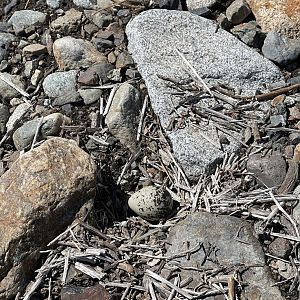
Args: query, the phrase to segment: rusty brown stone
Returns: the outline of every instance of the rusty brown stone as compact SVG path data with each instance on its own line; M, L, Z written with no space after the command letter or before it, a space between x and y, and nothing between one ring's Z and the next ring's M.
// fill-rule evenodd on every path
M36 148L22 155L0 179L0 273L0 300L10 299L25 287L34 267L40 257L40 250L44 249L47 244L60 233L73 221L75 215L86 200L94 197L95 191L95 166L88 154L78 147L75 141L58 138L52 138Z
M300 38L300 0L248 0L248 2L256 19L258 23L262 28L264 32L276 31L286 35L291 38Z

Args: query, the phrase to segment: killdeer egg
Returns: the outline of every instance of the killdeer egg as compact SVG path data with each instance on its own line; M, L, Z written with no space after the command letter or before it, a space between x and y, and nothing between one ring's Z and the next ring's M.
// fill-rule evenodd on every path
M173 204L173 200L169 193L168 193L164 187L147 186L138 191L132 195L129 199L128 204L132 211L133 211L138 215L144 219L150 221L157 221L168 216L172 210Z

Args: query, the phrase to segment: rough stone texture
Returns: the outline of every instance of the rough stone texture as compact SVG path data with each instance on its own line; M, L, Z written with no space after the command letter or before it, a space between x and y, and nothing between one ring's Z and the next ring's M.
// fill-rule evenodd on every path
M287 259L290 254L292 250L292 246L289 240L282 238L276 238L269 246L269 250L270 254L284 259Z
M116 68L123 68L128 67L134 64L134 62L132 58L128 52L127 51L123 51L118 55L116 63Z
M97 1L95 0L73 0L73 2L76 6L81 7L87 9L91 9L95 8L95 7L97 3Z
M40 127L39 132L37 136L36 142L41 140L47 138L47 136L56 136L60 132L62 123L67 125L71 123L71 120L62 114L60 113L53 113L43 118L43 121ZM17 150L23 149L31 144L35 135L38 126L41 118L39 118L26 122L14 132L13 137L14 144Z
M89 105L99 100L102 94L102 91L99 89L79 89L78 92L81 97L86 105Z
M300 0L247 0L257 21L261 27L264 32L275 31L282 33L291 38L300 38Z
M199 9L205 7L210 7L214 5L219 1L215 0L187 0L186 2L188 10L191 11Z
M40 256L40 250L44 249L48 242L64 230L71 222L84 201L94 197L96 184L95 179L95 166L89 155L77 146L76 142L59 138L54 138L45 142L40 146L22 155L0 179L0 261L0 300L10 299L23 289L32 275L31 273Z
M25 46L23 49L23 54L28 54L37 56L43 54L43 53L47 53L47 47L43 45L39 44L32 44Z
M258 26L258 25L255 21L251 21L249 22L240 24L236 26L235 26L231 29L231 33L232 33L236 36L242 41L249 46L261 49L262 46L264 42L264 40L266 36L261 30Z
M4 32L0 32L0 61L1 61L7 58L8 55L8 51L7 51L9 47L12 42L17 41L17 38L13 35L9 33Z
M50 74L44 79L43 84L43 88L45 93L51 98L55 98L53 105L63 105L67 103L70 103L79 101L79 95L77 91L76 84L77 70L72 70L70 71L62 72L58 72Z
M291 39L277 32L272 31L268 33L264 42L262 49L263 55L267 58L281 65L286 65L297 59L300 55L300 39Z
M255 154L250 156L247 162L247 171L253 173L258 182L262 186L273 187L281 185L285 177L286 173L286 163L282 155L278 152L274 152L268 154L261 158L261 154Z
M61 70L66 69L76 69L82 67L88 67L94 64L106 62L106 58L99 52L97 50L93 45L93 44L88 41L81 39L76 39L72 37L68 36L59 39L54 42L53 47L53 51L56 61L58 65Z
M78 78L78 82L85 85L95 85L99 83L101 80L102 84L103 84L108 82L109 80L107 76L109 72L110 71L114 69L114 65L107 63L104 63L100 64L94 65L90 67L85 71L80 73L80 74Z
M5 82L1 80L0 81L0 97L2 97L2 99L9 101L13 98L21 96L20 95L20 93ZM21 76L15 75L11 75L8 73L1 73L1 75L5 77L5 78L13 83L19 87L23 89L24 89L24 84L21 82L20 77Z
M8 21L9 24L12 24L15 33L18 33L30 26L34 26L41 25L46 21L46 16L44 13L36 11L30 10L21 10L14 12L10 19Z
M6 125L8 120L10 116L9 110L7 106L1 103L0 106L0 134L4 134L6 131Z
M158 116L164 129L168 127L172 117L176 117L173 106L177 106L181 98L171 95L172 90L166 86L164 80L160 79L157 75L173 78L177 81L190 78L185 64L174 50L175 45L193 66L200 76L210 83L220 81L241 90L243 95L254 95L257 88L263 89L264 84L274 82L282 78L281 72L275 65L241 42L229 33L221 29L216 32L216 23L187 12L160 10L149 10L141 14L128 23L126 30L129 42L129 50L138 66L139 71L147 85L153 109ZM197 177L223 157L224 153L201 136L197 130L187 125L185 128L176 130L168 133L176 157L188 176ZM214 127L210 125L203 133L211 138L216 144L219 140ZM230 152L235 151L238 146L236 141L228 135L227 137L231 144L224 146L224 150ZM204 106L205 100L200 99ZM214 103L207 103L208 107ZM238 138L237 133L232 134Z
M194 248L199 243L203 243L199 251L192 253L188 260L185 256L174 260L184 267L207 268L217 268L221 266L228 267L249 266L249 269L241 273L242 279L247 285L241 299L264 299L283 300L278 287L271 287L275 282L272 278L268 268L266 267L263 249L258 241L255 237L250 224L238 218L228 216L216 215L204 212L199 212L188 216L185 220L180 222L171 229L168 241L171 245L167 251L166 256L171 256L183 252L184 250ZM195 287L199 282L198 278L202 280L201 273L189 270L180 269L181 277L182 280L188 277L194 278L190 286ZM209 297L206 299L221 299L217 297ZM167 263L172 266L172 261Z
M158 221L163 218L167 217L170 213L172 209L173 205L173 200L170 195L165 189L164 187L159 188L154 186L147 186L134 193L128 200L128 205L132 211L133 211L138 215L143 218L150 221Z
M54 9L59 8L60 4L61 1L59 0L46 0L46 4L51 8Z
M138 120L140 113L141 103L140 94L138 90L133 86L127 83L123 83L118 89L115 94L109 111L106 116L105 121L111 133L133 152L137 151L137 145L136 138L137 134Z
M76 9L73 8L65 12L65 15L59 17L50 23L51 29L57 30L59 29L63 31L68 34L69 33L78 29L82 16L82 12L76 10Z
M251 13L251 10L247 2L247 0L236 0L227 8L226 13L226 15L229 21L233 24L238 24L245 20L247 16Z
M112 296L109 293L102 285L96 283L94 286L90 287L66 286L61 289L61 300L113 300Z
M23 116L28 112L31 107L32 106L28 103L20 103L15 109L9 118L8 122L6 124L6 128L8 132L9 132L14 129L14 128L19 121L22 120Z

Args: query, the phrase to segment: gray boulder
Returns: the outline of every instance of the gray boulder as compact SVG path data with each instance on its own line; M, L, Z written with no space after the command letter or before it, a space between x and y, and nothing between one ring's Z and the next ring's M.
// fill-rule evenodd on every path
M273 31L268 33L264 41L262 49L263 55L267 58L279 64L284 66L296 60L300 55L300 39L291 39L277 32Z
M187 277L194 279L190 284L190 288L195 287L203 281L202 272L196 271L196 269L208 268L215 269L221 266L227 269L238 270L242 270L242 266L246 268L240 272L243 282L248 283L243 288L241 299L263 299L284 300L277 286L272 286L275 283L265 262L264 252L259 242L255 236L250 224L240 219L235 217L219 215L203 212L199 212L188 216L187 218L171 228L168 244L171 246L167 250L166 256L172 256L181 253L186 249L196 248L196 244L201 245L199 250L191 254L187 260L187 256L173 259L167 263L170 266L182 266L179 270L182 281ZM221 299L217 297L209 297L205 299Z
M221 29L216 32L217 26L214 22L192 14L188 12L161 10L150 10L142 13L128 23L126 30L129 43L128 47L141 75L145 80L154 112L159 116L162 126L166 130L172 119L177 116L174 109L183 98L171 94L177 90L168 87L164 81L158 75L171 78L177 81L190 79L187 66L176 52L175 47L182 52L200 76L206 80L207 84L215 84L222 82L236 89L240 89L243 95L254 95L257 89L265 90L264 85L279 80L283 78L279 68L258 53L241 42L229 33ZM173 147L174 154L188 176L192 178L197 177L223 157L224 151L230 152L234 151L239 147L236 139L240 139L240 133L234 132L226 136L230 143L224 146L222 150L215 146L219 141L215 126L204 122L205 128L203 132L188 125L184 128L167 132ZM200 99L201 105L213 106L215 101L207 101ZM213 144L203 137L204 135L214 142Z

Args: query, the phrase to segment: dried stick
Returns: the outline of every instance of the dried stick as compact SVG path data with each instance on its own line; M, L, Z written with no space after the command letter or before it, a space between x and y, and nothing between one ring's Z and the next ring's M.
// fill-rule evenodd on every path
M39 121L37 125L37 126L34 137L32 142L31 149L33 149L35 145L37 137L43 122L43 118L44 120L43 116L42 116Z
M13 83L0 73L0 79L16 90L23 96L27 98L30 98L30 95L22 89ZM31 105L32 105L27 99L23 99L24 101L25 102Z
M300 237L298 229L296 223L294 221L286 212L282 207L275 197L273 193L271 192L273 191L269 191L269 194L272 199L276 205L279 210L283 213L293 226L296 234L298 238Z
M165 284L171 288L175 290L175 291L183 296L188 299L193 299L193 297L189 294L169 281L157 274L148 269L147 271L146 269L146 274L158 281L163 283L164 284Z
M202 78L199 75L195 69L185 57L176 47L175 50L180 57L182 58L186 65L190 68L192 72L196 77L202 84L210 95L211 95L212 98L214 98L214 96L213 94Z
M296 89L300 88L300 83L299 83L286 87L280 88L276 90L266 93L260 95L256 95L255 98L258 101L263 101L273 99L273 98L282 94L284 94L294 89Z
M107 103L104 111L103 116L106 116L108 113L113 100L115 94L120 85L121 84L115 84L111 91L107 101Z
M47 244L47 248L48 247L54 243L59 240L65 235L69 232L69 229L74 229L78 224L78 222L75 222L74 224L69 227L63 232Z
M157 299L153 286L152 282L150 281L148 284L148 290L152 300L157 300Z
M176 296L176 292L173 288L167 300L171 300ZM174 281L174 285L177 286L179 285L180 286L178 283L179 283L179 278L180 280L179 273L178 275L175 279Z
M141 133L144 119L145 113L147 107L148 101L148 95L147 95L144 100L143 106L141 112L140 119L138 127L137 136L137 141L140 141Z

